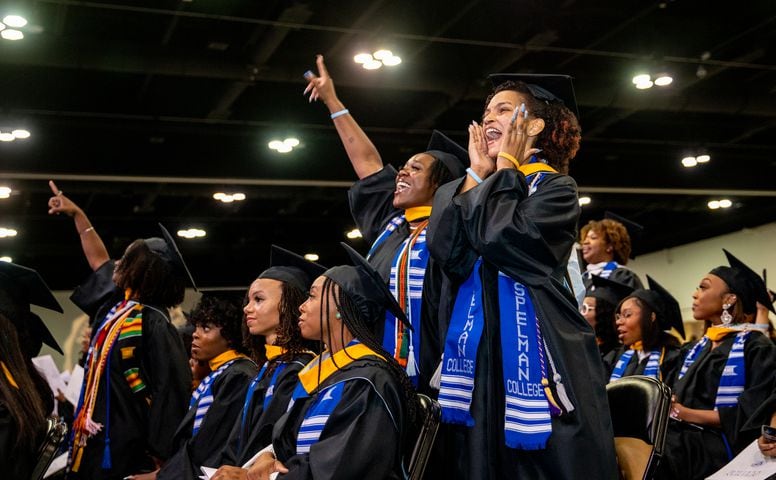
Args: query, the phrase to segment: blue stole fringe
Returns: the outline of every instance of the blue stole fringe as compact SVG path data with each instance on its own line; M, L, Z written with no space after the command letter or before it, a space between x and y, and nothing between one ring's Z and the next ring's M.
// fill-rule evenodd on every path
M746 379L744 348L746 340L751 332L747 330L737 334L728 356L720 381L715 402L715 409L736 406L740 395L744 391ZM709 338L705 335L690 351L684 361L678 377L680 379L684 377L690 367L695 361L698 355L709 342Z

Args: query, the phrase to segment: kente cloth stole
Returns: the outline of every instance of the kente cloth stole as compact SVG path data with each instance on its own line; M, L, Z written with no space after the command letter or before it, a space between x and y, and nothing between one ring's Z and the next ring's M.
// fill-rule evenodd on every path
M504 424L505 442L508 447L529 450L543 449L552 431L550 416L572 411L574 407L569 400L543 338L532 300L526 287L503 273L498 273L499 315L502 349L502 365L505 394L505 413ZM476 378L476 359L484 323L484 312L482 307L483 291L480 271L482 263L481 257L476 263L469 277L460 287L446 338L439 397L443 422L471 426L475 423L470 410ZM543 164L533 164L525 179L535 189L536 174L555 170ZM545 361L549 361L552 368L554 385L550 385L549 374Z
M393 259L390 275L389 288L406 315L414 331L410 330L390 312L386 312L386 320L383 341L383 348L394 356L398 363L404 367L413 384L417 386L419 370L417 363L417 357L420 353L422 296L425 273L429 259L429 254L426 244L426 229L428 225L428 220L422 221L403 243Z
M694 345L687 355L684 361L678 377L681 380L685 375L709 342L721 340L726 333L737 332L735 340L730 351L720 379L715 402L715 408L736 406L740 395L744 391L746 380L744 346L751 331L727 328L712 327L709 332Z
M135 353L142 340L142 305L132 300L126 300L115 305L106 315L94 336L86 360L85 379L76 411L71 436L70 459L70 469L75 472L79 470L84 448L89 438L102 430L103 426L92 418L97 397L100 388L105 388L105 445L102 462L103 469L110 469L112 465L110 447L110 406L111 392L109 375L112 351L117 345L121 354L121 369L131 390L145 398L145 384L139 370L140 363Z
M658 350L650 351L647 363L644 370L643 375L659 379L661 379L661 373L659 368L664 357L665 349L665 348ZM623 352L617 361L610 377L609 382L622 378L623 375L629 363L638 349L631 348Z
M340 401L344 386L350 378L326 387L318 391L321 385L333 374L354 361L366 356L373 356L385 362L383 357L361 343L357 340L353 340L349 345L332 356L326 352L315 358L303 368L298 375L300 380L296 387L289 407L289 411L296 400L308 397L317 391L317 397L305 412L304 418L297 436L297 454L309 453L310 447L318 441L328 419Z

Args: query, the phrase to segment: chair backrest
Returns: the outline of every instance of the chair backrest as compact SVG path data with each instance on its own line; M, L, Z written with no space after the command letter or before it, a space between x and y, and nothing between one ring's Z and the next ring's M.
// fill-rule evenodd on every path
M628 376L607 384L607 393L612 421L619 464L624 477L628 479L648 479L652 477L663 454L668 423L671 395L670 389L662 382L651 377L641 376Z
M65 423L50 417L47 421L47 430L43 441L39 449L36 463L32 474L31 479L36 480L41 480L43 477L65 438L68 430Z
M438 402L422 394L418 394L418 398L421 409L420 416L423 420L421 428L411 456L409 467L409 480L420 480L423 476L435 439L438 430L441 417L441 408Z

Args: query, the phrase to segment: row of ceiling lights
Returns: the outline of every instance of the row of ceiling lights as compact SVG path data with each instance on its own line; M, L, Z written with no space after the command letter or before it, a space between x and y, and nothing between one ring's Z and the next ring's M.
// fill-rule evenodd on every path
M30 138L31 134L28 130L24 129L14 129L9 131L0 130L0 142L10 142L18 139L23 140Z
M20 40L24 38L24 34L20 29L26 26L28 22L24 17L17 15L6 15L0 22L0 38L13 41L16 40Z
M683 166L687 168L691 168L696 166L700 164L708 163L711 159L710 155L706 154L702 154L697 156L687 156L682 158L681 162Z
M662 72L655 74L654 79L652 75L644 73L637 74L632 78L632 82L637 89L643 90L648 89L654 86L663 87L670 85L673 81L673 78L669 73Z
M725 209L729 208L733 206L733 202L729 199L720 199L718 200L712 200L707 203L708 208L714 210L721 209ZM578 201L580 206L585 206L591 204L592 200L590 196L583 195L579 197Z
M386 66L391 67L399 65L402 61L400 57L393 54L390 50L381 49L371 53L359 53L353 57L354 62L361 65L364 69L371 70L375 70L380 68L385 65Z

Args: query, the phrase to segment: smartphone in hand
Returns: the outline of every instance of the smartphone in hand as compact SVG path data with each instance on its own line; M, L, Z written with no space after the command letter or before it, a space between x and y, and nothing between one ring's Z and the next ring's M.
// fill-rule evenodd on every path
M761 432L764 439L769 443L776 442L776 427L772 427L767 425L762 425Z

